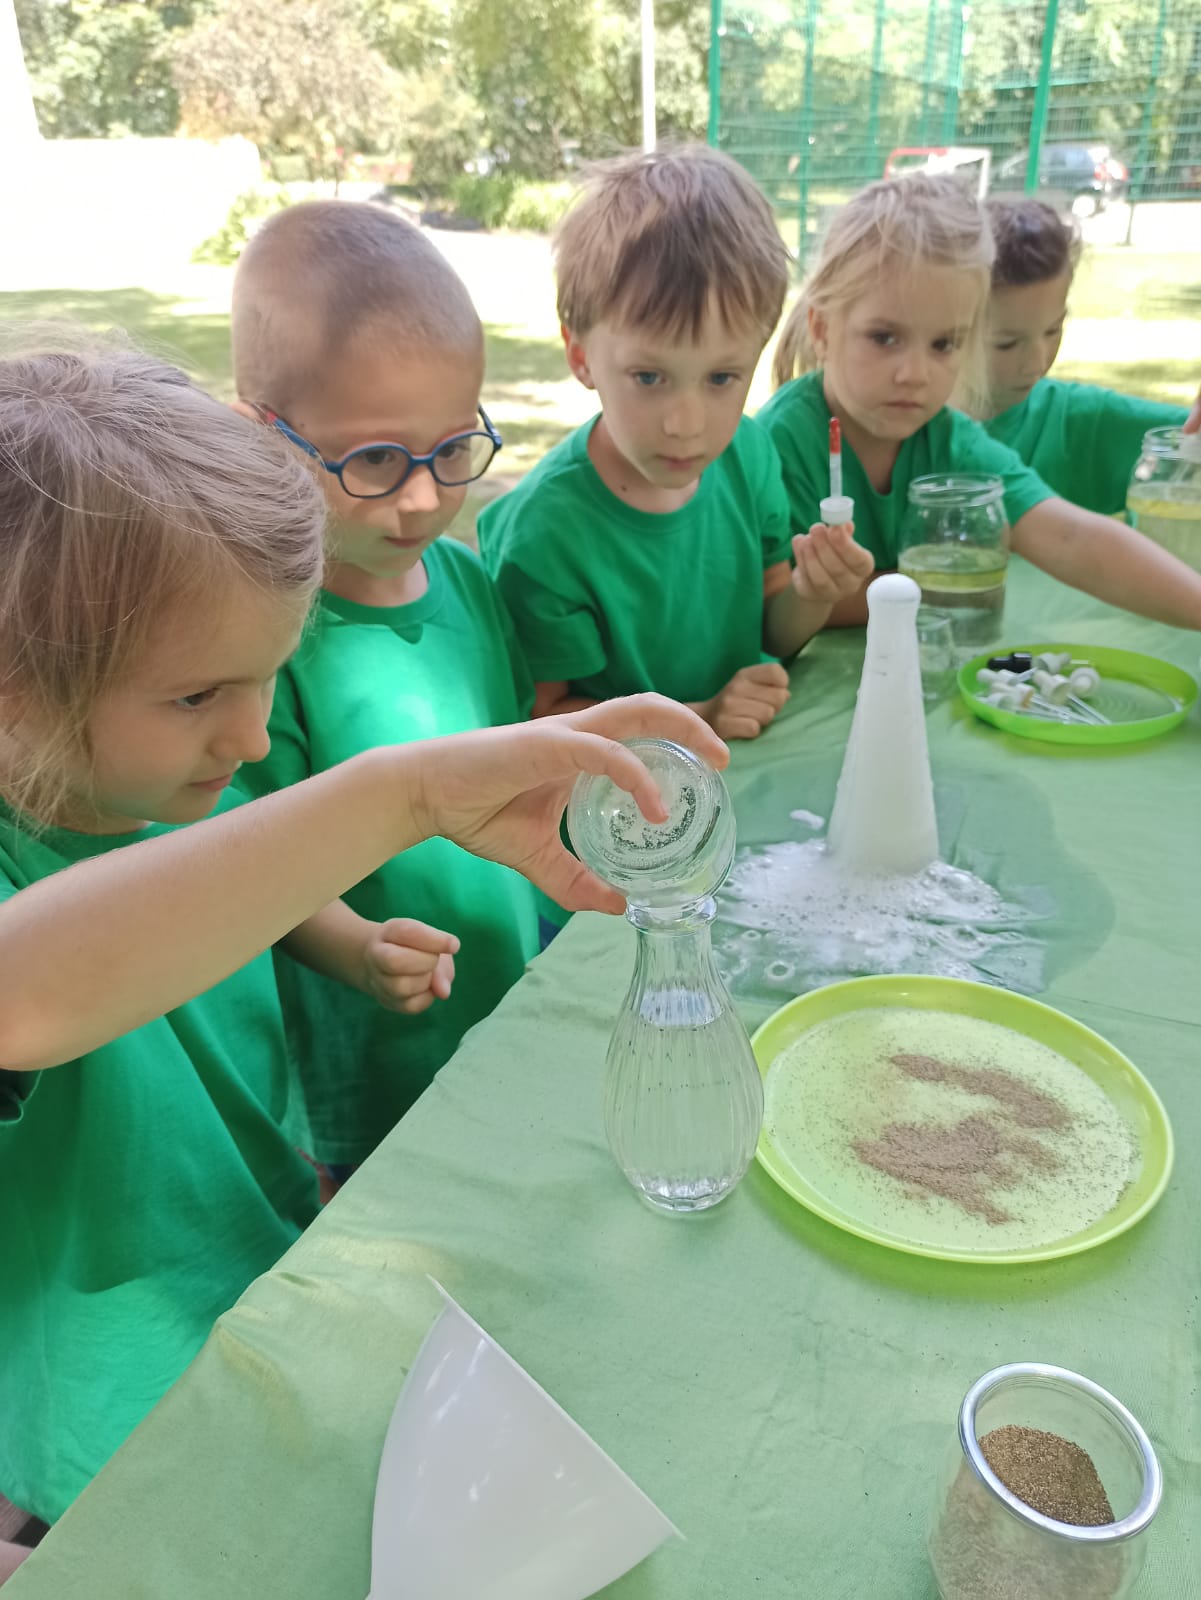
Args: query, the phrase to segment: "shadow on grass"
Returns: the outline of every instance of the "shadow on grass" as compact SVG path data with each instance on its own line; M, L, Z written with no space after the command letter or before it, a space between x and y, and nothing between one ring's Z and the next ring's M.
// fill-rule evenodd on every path
M142 347L179 366L222 399L233 398L228 314L186 310L192 302L134 287L108 291L63 290L0 292L0 322L34 321L71 322L99 332L125 331Z

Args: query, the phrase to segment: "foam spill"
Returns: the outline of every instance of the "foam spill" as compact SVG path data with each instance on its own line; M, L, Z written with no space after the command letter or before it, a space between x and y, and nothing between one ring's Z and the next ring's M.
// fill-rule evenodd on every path
M1010 987L1039 988L1043 945L1029 931L1035 915L1029 908L1010 903L976 875L938 861L912 877L853 874L831 857L824 840L810 840L741 848L721 896L715 940L719 971L736 996L775 1002L824 984L858 976L909 973L1004 982Z

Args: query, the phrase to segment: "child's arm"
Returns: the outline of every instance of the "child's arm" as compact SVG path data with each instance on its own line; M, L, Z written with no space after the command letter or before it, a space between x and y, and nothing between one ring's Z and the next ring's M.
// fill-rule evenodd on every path
M1082 509L1062 499L1053 497L1042 501L1013 523L1012 548L1053 577L1118 607L1179 627L1201 629L1201 575L1140 533L1112 519Z
M572 694L568 681L535 682L535 696L531 716L536 719L552 715L559 715L583 710L600 703L596 700Z
M622 896L599 881L563 847L558 826L573 783L580 772L604 773L631 794L651 821L666 814L644 765L618 741L649 734L682 742L719 768L729 761L725 747L695 714L658 696L637 696L566 717L370 751L336 768L215 818L88 859L17 892L0 905L0 1067L30 1071L70 1061L178 1006L230 975L393 855L439 832L475 853L516 868L567 909L622 910Z
M772 583L770 573L765 577L764 648L769 653L786 659L794 654L830 620L835 606L856 598L874 572L874 559L868 551L854 542L852 523L831 527L816 522L806 534L793 535L792 546L795 564L787 584Z
M315 914L279 941L283 949L304 965L361 992L386 1009L416 1016L438 999L448 999L454 979L454 956L460 948L458 937L413 919L395 918L382 923L365 919L339 899Z

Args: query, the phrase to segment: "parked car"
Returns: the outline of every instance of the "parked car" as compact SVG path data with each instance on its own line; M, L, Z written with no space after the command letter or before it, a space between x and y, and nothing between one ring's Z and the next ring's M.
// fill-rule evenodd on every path
M1048 143L1041 149L1036 197L1057 208L1087 218L1103 210L1111 201L1125 199L1129 177L1128 166L1105 144ZM1024 192L1029 151L1022 148L998 164L991 192L998 195Z

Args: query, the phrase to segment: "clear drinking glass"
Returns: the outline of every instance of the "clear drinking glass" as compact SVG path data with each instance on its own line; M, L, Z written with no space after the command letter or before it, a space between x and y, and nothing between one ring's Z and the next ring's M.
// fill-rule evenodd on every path
M1132 525L1197 570L1201 570L1201 436L1184 434L1178 427L1150 429L1144 437L1141 455L1134 468L1127 496L1127 511Z
M947 1452L929 1528L929 1553L942 1600L1060 1600L1120 1600L1131 1592L1145 1557L1146 1535L1162 1496L1162 1472L1147 1435L1129 1411L1102 1387L1064 1368L1020 1362L996 1368L977 1381L962 1402L957 1439ZM990 1468L977 1441L1006 1424L1039 1429L1075 1443L1090 1456L1117 1520L1105 1525L1081 1526L1055 1521L1034 1510L1007 1489Z
M957 658L951 616L947 611L922 605L915 614L923 699L928 706L947 699L954 689Z
M956 644L975 651L1000 639L1010 538L1000 478L982 475L927 475L911 481L897 569L919 583L924 603L949 613Z
M709 936L716 909L713 897L734 859L735 831L731 802L721 777L689 751L665 741L642 739L629 742L655 776L670 815L663 824L648 823L630 797L605 778L580 777L568 808L568 831L583 862L628 897L627 915L638 934L634 974L609 1043L605 1083L605 1127L611 1150L634 1189L654 1208L675 1214L705 1210L721 1201L745 1174L755 1151L763 1112L762 1081L746 1034L713 961Z

